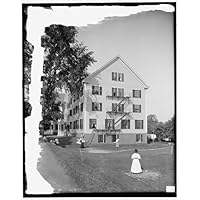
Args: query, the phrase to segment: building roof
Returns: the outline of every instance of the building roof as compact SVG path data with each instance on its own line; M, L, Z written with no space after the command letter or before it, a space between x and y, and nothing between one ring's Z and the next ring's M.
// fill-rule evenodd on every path
M124 65L136 78L144 87L146 89L150 88L149 87L142 79L125 61L119 56L119 55L115 57L104 65L91 74L82 81L84 82L88 82L94 77L104 70L108 68L110 66L115 62L118 60L120 60Z

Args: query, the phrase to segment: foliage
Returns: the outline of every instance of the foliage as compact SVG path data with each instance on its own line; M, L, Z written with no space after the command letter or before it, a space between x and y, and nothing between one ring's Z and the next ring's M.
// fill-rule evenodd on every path
M157 135L158 140L163 140L165 138L169 138L174 141L175 137L175 117L174 115L171 119L164 123L158 121L155 115L148 115L147 119L148 127L148 132L149 134L153 133Z
M147 116L148 130L148 134L150 134L154 133L158 125L158 121L156 115L151 114Z
M59 108L61 103L58 100L58 89L64 88L68 90L72 93L76 90L79 94L83 89L82 80L88 76L87 72L87 68L95 61L92 56L93 52L88 52L88 50L83 44L78 42L75 38L78 32L75 27L71 26L66 27L61 25L52 25L45 28L45 35L41 39L41 46L44 47L44 52L45 54L43 70L44 74L43 79L43 94L44 98L43 107L43 119L49 121L55 121L61 118L62 114Z
M26 40L24 42L24 84L26 84L26 85L31 83L31 70L32 58L32 54L34 49L33 45Z
M31 115L32 107L30 103L25 101L24 104L24 116L25 118Z
M26 40L24 42L24 88L25 86L25 85L29 85L31 82L31 72L32 58L32 54L34 49L33 45ZM32 108L30 103L26 101L24 101L24 116L25 118L31 115L31 112Z

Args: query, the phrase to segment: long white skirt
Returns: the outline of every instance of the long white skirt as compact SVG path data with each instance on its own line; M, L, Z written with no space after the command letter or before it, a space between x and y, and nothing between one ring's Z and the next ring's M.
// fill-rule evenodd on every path
M134 173L141 173L142 171L141 165L139 159L133 159L131 167L131 172Z

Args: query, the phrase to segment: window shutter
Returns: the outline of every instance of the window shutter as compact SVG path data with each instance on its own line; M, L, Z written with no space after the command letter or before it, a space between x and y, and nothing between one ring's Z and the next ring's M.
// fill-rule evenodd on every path
M122 88L122 97L124 97L124 88Z
M141 112L141 105L139 105L139 112Z
M92 94L94 94L94 91L95 87L93 85L92 87Z
M114 80L114 72L112 72L112 80Z
M102 103L100 103L100 111L102 111Z
M124 82L124 74L122 72L122 82Z
M100 87L100 95L102 95L102 87Z
M141 90L139 90L139 98L141 98Z
M124 112L124 104L122 104L122 112Z
M94 111L94 102L92 102L92 111Z

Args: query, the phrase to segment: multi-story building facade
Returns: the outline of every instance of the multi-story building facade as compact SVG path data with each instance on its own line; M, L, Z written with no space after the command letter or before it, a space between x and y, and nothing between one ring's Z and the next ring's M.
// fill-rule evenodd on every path
M147 143L147 125L145 96L148 87L144 82L120 56L117 56L102 67L87 77L83 82L83 91L82 95L73 94L69 94L67 106L68 113L67 120L70 127L71 133L79 137L84 135L85 140L90 143L113 143L118 137L121 144L133 144L139 142Z

